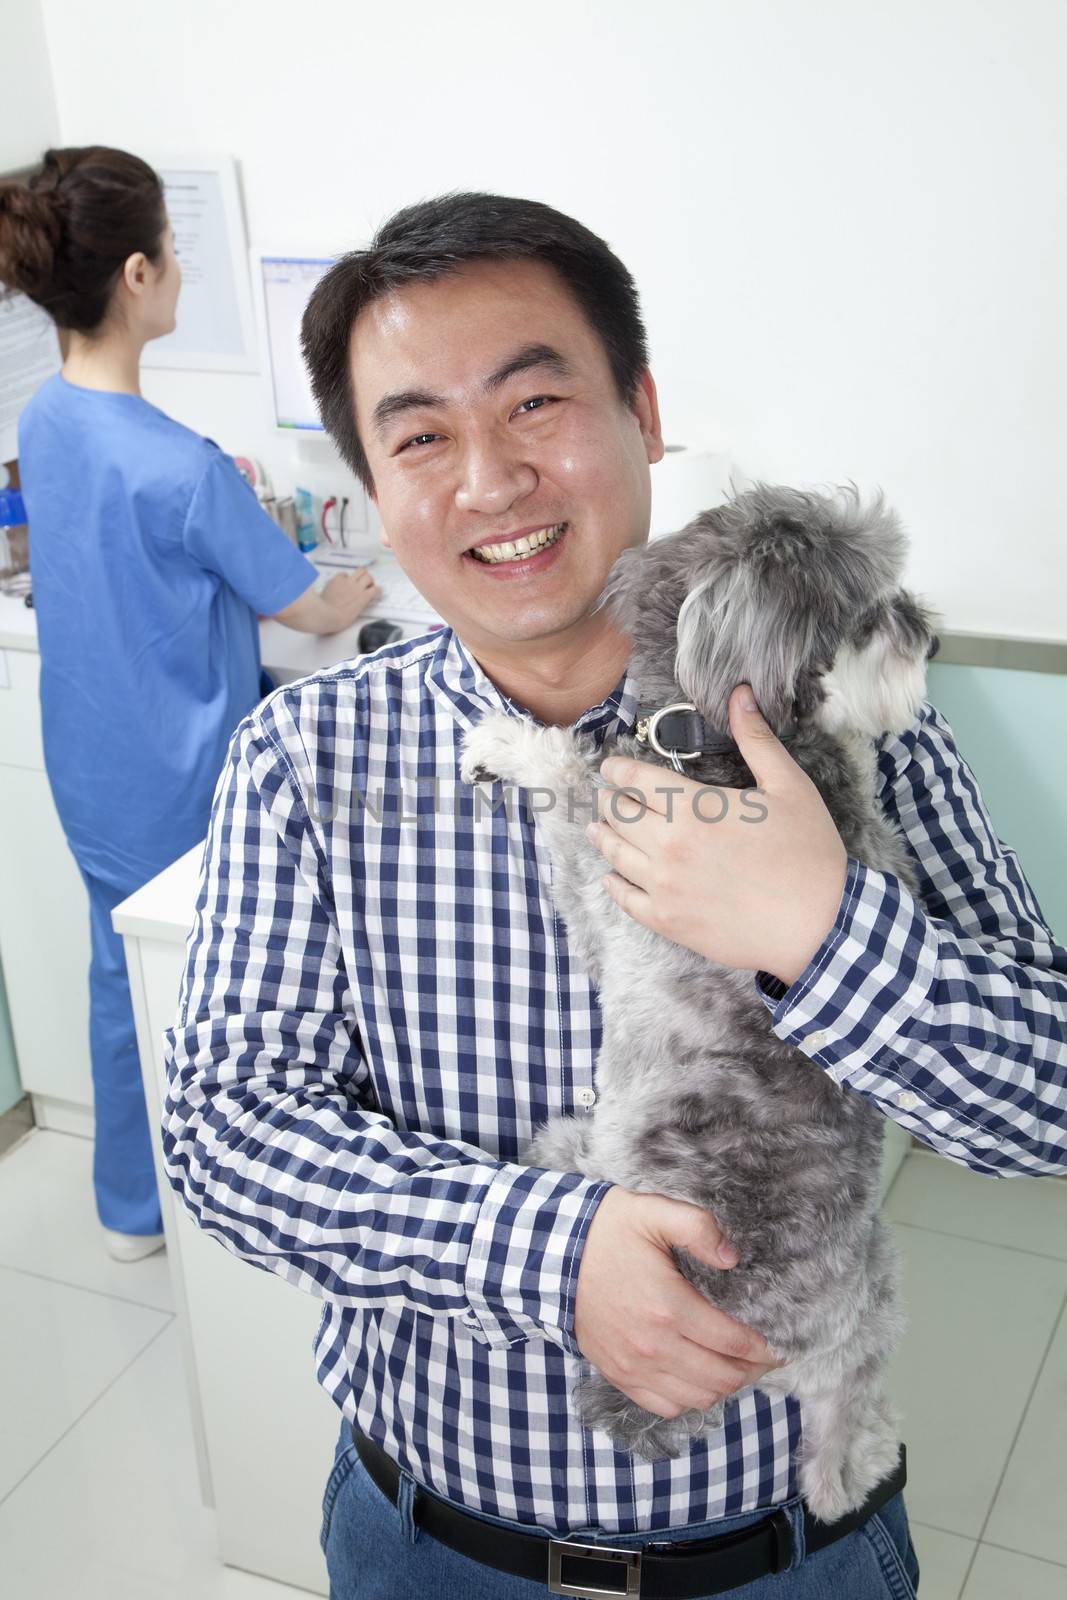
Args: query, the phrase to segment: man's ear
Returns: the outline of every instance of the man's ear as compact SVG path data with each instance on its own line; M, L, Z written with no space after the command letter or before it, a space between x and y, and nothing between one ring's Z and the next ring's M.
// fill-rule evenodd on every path
M637 418L646 447L649 464L656 464L665 456L656 386L650 370L646 368L638 378L630 403L630 408Z
M378 511L378 498L375 489L373 487L366 489L367 498ZM380 544L387 549L392 549L391 542L385 530L383 525L380 531Z

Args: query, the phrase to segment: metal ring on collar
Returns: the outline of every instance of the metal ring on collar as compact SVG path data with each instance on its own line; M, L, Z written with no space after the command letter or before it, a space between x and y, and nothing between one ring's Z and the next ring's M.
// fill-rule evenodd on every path
M678 702L662 707L649 717L647 725L647 734L648 742L657 753L671 761L690 761L698 759L702 753L701 748L688 752L682 752L664 747L658 740L657 731L660 720L672 712L683 711L697 711L696 706L690 702Z

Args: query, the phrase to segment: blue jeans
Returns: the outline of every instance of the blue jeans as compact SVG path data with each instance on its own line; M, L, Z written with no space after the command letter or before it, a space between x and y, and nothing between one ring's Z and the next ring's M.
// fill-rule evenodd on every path
M457 1554L418 1528L412 1513L415 1481L402 1473L397 1506L391 1505L367 1474L352 1443L349 1425L344 1421L324 1497L321 1539L330 1581L330 1600L408 1600L425 1594L436 1600L545 1600L548 1585L513 1577ZM795 1567L728 1592L742 1600L913 1600L918 1592L919 1566L911 1543L902 1494L895 1496L861 1527L804 1560L802 1539L803 1515L799 1498L785 1503L794 1536ZM673 1530L675 1538L704 1538L741 1529L766 1519L767 1510ZM601 1535L600 1542L621 1548L672 1537L659 1530L655 1534ZM494 1525L530 1532L530 1527L486 1517ZM586 1534L582 1542L596 1542L596 1535Z

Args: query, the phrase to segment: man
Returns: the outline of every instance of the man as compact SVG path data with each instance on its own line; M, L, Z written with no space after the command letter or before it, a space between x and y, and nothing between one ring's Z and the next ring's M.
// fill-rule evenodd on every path
M345 1416L324 1507L323 1538L334 1596L524 1597L553 1592L776 1596L912 1594L918 1574L895 1485L847 1525L816 1530L795 1496L798 1407L757 1388L772 1359L763 1340L705 1302L674 1268L672 1245L727 1268L737 1257L697 1207L519 1163L527 1136L554 1110L589 1111L600 1022L589 979L569 958L535 824L522 807L481 809L457 777L461 733L491 705L604 736L628 726L637 703L626 642L593 607L618 552L648 535L651 465L663 454L657 403L633 281L602 240L541 204L484 195L454 195L408 208L322 279L304 316L304 347L325 426L374 499L397 560L451 627L280 689L241 725L219 784L177 1027L168 1035L167 1173L202 1226L236 1251L323 1296L318 1376ZM662 769L612 761L612 782L646 781L651 806L640 823L610 811L595 829L616 898L638 920L718 961L750 969L777 1034L944 1154L989 1174L1059 1172L1065 1165L1067 954L1056 947L1012 854L998 843L944 721L927 705L909 733L881 742L882 804L903 826L923 872L924 901L848 858L818 794L739 690L731 700L731 729L763 790L769 818L759 829L681 827L654 810ZM730 1395L723 1429L677 1461L639 1462L574 1421L567 1398L583 1354L638 1402L668 1417Z

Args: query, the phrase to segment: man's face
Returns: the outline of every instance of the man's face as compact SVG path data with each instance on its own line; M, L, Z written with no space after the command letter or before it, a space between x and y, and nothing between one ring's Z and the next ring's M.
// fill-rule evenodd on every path
M649 465L663 456L654 384L646 373L631 406L619 400L604 348L554 270L538 262L478 262L438 281L405 287L374 302L358 316L349 350L357 426L371 469L384 538L415 585L471 646L585 635L582 626L619 551L647 539L650 513ZM486 563L470 551L564 526L562 537L532 556Z

